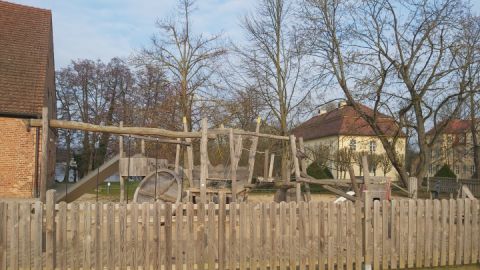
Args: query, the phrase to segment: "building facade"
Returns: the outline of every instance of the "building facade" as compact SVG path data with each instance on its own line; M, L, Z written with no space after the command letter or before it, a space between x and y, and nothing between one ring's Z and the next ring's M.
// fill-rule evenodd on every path
M471 121L462 119L452 119L445 127L439 135L432 148L429 154L429 159L428 176L434 176L441 167L447 164L459 179L467 179L471 178L475 171L474 157L471 127ZM431 137L436 132L433 128L427 132L427 136Z
M335 178L342 179L349 178L348 166L352 166L357 176L362 175L361 156L366 155L369 160L369 170L371 175L392 177L392 180L397 180L398 174L389 161L380 139L369 125L354 109L351 105L341 102L336 109L327 112L323 111L295 128L293 132L297 137L303 137L306 151L309 157L310 163L319 159L323 159L322 163L330 170ZM406 138L403 132L401 132L393 119L383 114L378 113L377 122L384 134L392 140L396 140L396 151L400 158L405 158L406 144ZM365 106L358 104L366 114L372 114L373 110Z
M0 197L30 198L38 196L40 177L40 157L42 153L41 144L41 128L28 127L28 118L42 118L42 108L48 108L50 118L55 118L56 112L54 53L53 48L52 17L51 11L0 1L0 128ZM55 156L55 140L56 136L54 130L50 130L50 139L48 173L49 177L47 185L53 184Z

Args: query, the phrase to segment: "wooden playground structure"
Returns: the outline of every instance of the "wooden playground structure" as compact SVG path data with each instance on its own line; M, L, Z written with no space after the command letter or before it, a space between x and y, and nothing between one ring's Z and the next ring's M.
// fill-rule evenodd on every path
M125 127L122 122L117 126L97 125L79 122L48 119L48 112L44 110L44 119L29 119L27 125L35 127L42 127L42 131L49 128L70 129L93 132L104 132L119 135L119 154L107 161L64 192L57 192L56 201L72 201L104 181L108 177L118 172L120 179L120 202L125 202L125 181L131 177L139 177L143 179L135 192L134 202L167 202L176 203L189 201L196 203L218 202L219 195L225 196L227 202L238 202L246 200L249 192L259 184L267 182L273 185L280 194L280 200L301 202L310 200L310 184L316 184L337 195L352 201L368 199L390 199L390 179L386 177L370 176L366 157L364 158L363 177L356 177L350 167L350 180L332 179L316 179L307 175L307 163L303 140L292 135L284 136L260 133L260 119L257 120L255 131L248 131L224 127L209 129L206 119L201 120L201 131L188 131L186 120L183 121L184 131L174 131L157 128L133 127ZM259 138L282 141L290 146L288 158L292 176L284 179L273 179L273 170L275 155L270 155L267 148L265 152L264 172L262 176L254 176L254 168ZM229 146L230 165L211 166L208 155L208 142L226 136ZM175 163L170 166L167 160L145 156L145 140L150 140L159 143L176 145ZM125 156L123 136L141 140L141 153ZM248 152L248 163L246 167L239 167L239 161L246 141L250 141ZM194 165L193 140L200 140L199 156L200 164ZM41 200L45 202L47 176L42 173L40 185ZM49 158L44 150L40 162L45 167ZM42 147L48 147L48 136L43 137ZM353 190L354 195L345 192L340 188ZM180 166L182 152L184 167Z

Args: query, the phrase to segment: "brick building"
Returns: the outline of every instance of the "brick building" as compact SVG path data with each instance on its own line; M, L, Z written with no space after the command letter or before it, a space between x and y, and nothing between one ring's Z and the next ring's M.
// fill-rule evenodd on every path
M53 46L52 19L51 11L0 1L0 197L11 197L30 198L38 196L40 179L41 135L41 128L28 127L26 119L42 117L42 107L49 107L50 118L54 118L56 113L55 104L55 76ZM50 136L49 164L47 185L52 184L55 156L55 133L51 129Z

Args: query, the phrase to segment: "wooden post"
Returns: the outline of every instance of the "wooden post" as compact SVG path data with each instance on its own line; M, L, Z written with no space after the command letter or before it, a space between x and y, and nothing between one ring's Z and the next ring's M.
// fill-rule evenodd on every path
M356 178L354 170L352 166L349 166L349 173L351 181L355 194L358 198L360 198L362 197L362 193L361 195L360 192L358 185L356 181Z
M121 175L120 176L120 202L123 203L125 199L125 177ZM120 158L126 157L125 156L124 147L123 136L120 136L119 139L119 150ZM119 123L120 128L123 128L123 121L120 121L120 125ZM123 171L121 168L120 171ZM121 164L120 162L119 164Z
M230 158L231 166L230 164L231 173L230 171L231 176L232 190L232 201L236 203L236 194L237 190L236 175L237 168L236 163L237 165L236 159L235 150L235 141L233 131L233 129L230 129L229 138Z
M186 138L185 141L189 144L186 148L186 155L187 153L185 160L186 175L188 179L190 187L193 187L193 165L194 167L193 158L193 152L190 138ZM188 132L188 128L187 121L186 117L183 117L183 124L184 132Z
M201 165L200 170L200 200L202 203L206 203L206 180L208 173L208 138L208 126L207 119L203 118L201 122L201 138L200 151L201 157L200 161Z
M56 263L56 244L55 221L55 190L49 190L46 194L46 253L46 269L55 269Z
M268 175L269 167L269 151L267 148L264 153L264 181L269 181Z
M307 163L304 157L300 159L302 173L303 171L307 176ZM310 201L311 199L310 187L308 183L304 183L305 187L306 195L306 201ZM305 151L303 137L299 137L299 147L302 154L305 154Z
M40 191L40 200L45 203L46 199L46 193L48 178L48 173L49 145L49 114L48 107L43 107L42 112L42 145L41 149L42 153L41 158L41 168Z
M141 153L144 157L145 155L145 139L141 139Z
M273 176L273 165L274 167L275 154L271 154L270 161L268 176L270 178L274 177Z
M413 177L409 177L409 182L408 187L410 198L416 199L417 197L417 191L418 187L417 178Z
M368 156L364 155L362 157L362 163L364 179L364 184L367 190L368 190L369 184L369 176L370 176L367 157Z
M180 159L181 145L179 144L177 144L176 147L175 164L175 168L174 166L175 173L177 173L178 175L180 168ZM177 138L177 141L180 141L180 138Z
M247 183L250 184L252 183L253 174L255 161L256 152L258 144L258 138L258 136L251 137L251 145L249 154L248 165L248 170L249 172L248 179ZM258 116L257 120L255 132L257 134L259 133L261 118L259 117Z
M5 202L1 202L0 200L0 269L2 270L6 270L7 268L7 203Z
M290 135L290 142L292 154L292 158L294 165L295 174L296 180L296 199L297 203L301 201L301 184L299 181L301 177L300 172L299 164L297 156L296 139L294 135Z

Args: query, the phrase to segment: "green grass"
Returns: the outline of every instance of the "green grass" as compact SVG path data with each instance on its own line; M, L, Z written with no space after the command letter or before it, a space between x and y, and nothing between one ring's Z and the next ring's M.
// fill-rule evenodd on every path
M120 183L118 182L111 182L111 183L109 188L107 183L102 183L98 188L98 192L99 198L105 199L118 200L120 196ZM128 194L128 199L133 199L134 194L136 189L140 182L138 181L129 181L125 183L125 189ZM94 189L87 193L92 194L96 194L96 189Z

